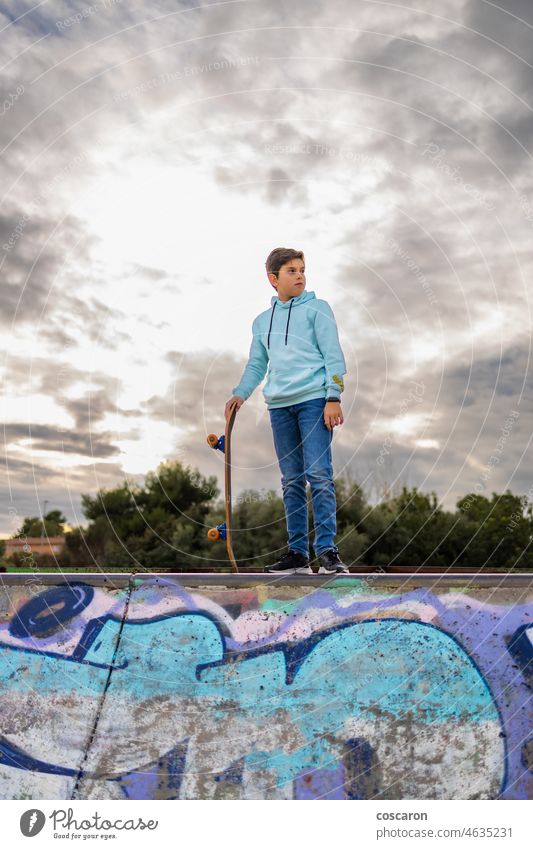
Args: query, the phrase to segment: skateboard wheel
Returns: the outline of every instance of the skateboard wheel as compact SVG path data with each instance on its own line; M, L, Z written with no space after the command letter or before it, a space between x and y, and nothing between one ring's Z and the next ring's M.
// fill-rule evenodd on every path
M207 535L210 540L218 540L220 537L220 531L216 528L212 528L208 531Z
M219 439L215 434L209 434L207 438L208 443L212 448L216 448L218 443Z

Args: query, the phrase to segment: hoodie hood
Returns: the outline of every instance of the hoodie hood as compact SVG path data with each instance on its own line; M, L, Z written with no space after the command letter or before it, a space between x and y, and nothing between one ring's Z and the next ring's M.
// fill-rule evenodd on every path
M290 299L286 302L281 301L278 296L272 296L271 300L272 308L269 328L267 340L267 348L270 348L270 336L274 314L277 309L283 309L288 311L285 335L285 345L287 345L287 340L288 336L291 313L292 308L308 301L316 298L315 293L311 291L305 291L300 295Z
M276 304L276 309L289 309L292 305L296 306L297 304L304 303L309 300L316 298L315 292L311 291L304 291L298 296L290 299L286 302L281 301L278 296L272 296L271 301L272 308Z

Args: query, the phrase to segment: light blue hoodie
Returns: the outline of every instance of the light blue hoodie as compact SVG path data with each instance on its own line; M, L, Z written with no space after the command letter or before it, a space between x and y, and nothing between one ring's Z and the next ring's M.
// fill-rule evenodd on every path
M339 398L344 386L343 377L346 372L345 360L339 342L335 318L330 306L325 300L317 299L314 292L306 291L284 303L276 295L271 298L272 307L257 316L252 325L253 339L251 344L248 362L239 383L233 390L233 394L247 399L263 379L268 369L268 374L263 393L268 409L283 407L318 398Z

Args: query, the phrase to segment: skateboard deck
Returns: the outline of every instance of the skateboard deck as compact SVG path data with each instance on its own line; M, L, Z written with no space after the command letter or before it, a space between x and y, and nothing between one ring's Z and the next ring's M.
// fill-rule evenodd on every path
M212 540L225 539L227 554L233 572L238 573L238 568L233 551L232 544L231 523L232 525L231 484L231 436L237 409L235 402L230 409L230 414L226 421L225 432L223 436L218 437L214 434L209 434L207 438L208 444L214 449L220 450L224 453L225 459L224 465L225 475L225 522L208 531L208 538Z

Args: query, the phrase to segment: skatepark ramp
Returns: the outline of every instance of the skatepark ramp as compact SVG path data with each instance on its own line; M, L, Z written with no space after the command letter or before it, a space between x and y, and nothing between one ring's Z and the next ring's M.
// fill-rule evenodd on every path
M533 747L531 687L533 682L533 575L360 575L356 577L236 575L18 575L2 575L0 626L0 798L9 799L533 799Z

